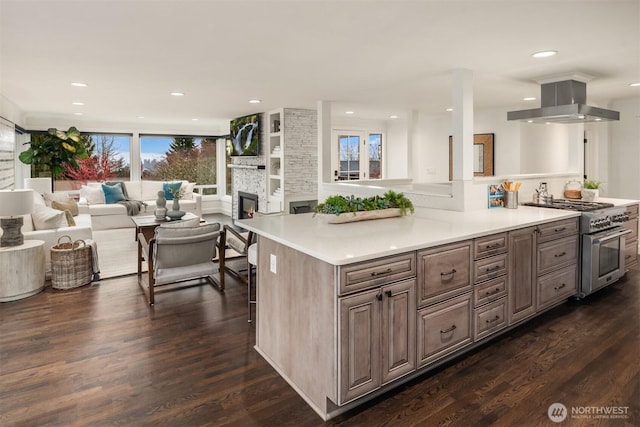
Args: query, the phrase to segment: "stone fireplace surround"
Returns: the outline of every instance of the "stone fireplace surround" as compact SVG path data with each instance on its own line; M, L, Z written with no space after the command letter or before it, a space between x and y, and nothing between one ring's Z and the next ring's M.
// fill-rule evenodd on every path
M317 115L315 110L284 108L283 113L284 150L285 156L284 195L285 200L284 213L291 213L289 204L298 201L304 201L304 205L315 207L317 195ZM238 211L239 205L238 191L257 195L259 208L267 206L267 172L264 168L267 162L265 152L269 135L266 114L262 113L261 143L258 156L252 157L232 157L233 164L232 175L232 216L234 220L239 219ZM305 210L301 206L296 210Z

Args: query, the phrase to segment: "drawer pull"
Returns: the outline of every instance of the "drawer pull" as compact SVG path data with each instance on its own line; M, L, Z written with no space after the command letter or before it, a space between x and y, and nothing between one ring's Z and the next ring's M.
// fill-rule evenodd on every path
M555 254L554 257L558 258L566 255L566 252L562 252L559 254Z
M488 297L489 296L495 295L496 294L500 292L500 289L498 288L494 289L496 290L491 291L487 291L485 295Z
M456 273L456 269L452 269L451 271L447 272L442 272L440 273L441 277L445 276L449 276L454 274Z
M490 268L486 268L485 271L487 273L500 270L502 267L500 265L496 265L496 266Z
M554 290L558 291L566 287L566 285L567 284L563 283L559 286L554 287Z
M440 333L443 334L449 333L454 331L456 329L456 325L454 324L449 328L445 330L440 330Z
M371 273L372 278L373 277L381 275L385 275L393 272L394 271L390 268L388 268L388 269L382 272L375 272L375 271Z
M633 257L631 256L633 255L626 255L625 258L625 260L627 260Z
M558 228L556 228L555 227L554 232L561 232L567 229L565 228L567 227L562 227Z
M488 324L490 324L500 320L500 316L498 315L497 315L492 319L487 319L486 322Z
M379 301L382 301L383 298L381 293L379 293L376 295L376 299Z
M390 298L392 297L392 291L388 290L386 292L385 290L385 295Z
M485 249L488 250L497 248L501 246L500 243L492 243L494 244L489 244L485 246Z

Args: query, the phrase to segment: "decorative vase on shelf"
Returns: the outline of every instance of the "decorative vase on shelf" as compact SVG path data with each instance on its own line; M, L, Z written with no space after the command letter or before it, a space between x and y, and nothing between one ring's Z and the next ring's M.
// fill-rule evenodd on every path
M167 215L166 200L165 195L163 191L158 191L157 195L158 197L156 201L156 207L154 211L154 213L156 220L161 220L165 219Z

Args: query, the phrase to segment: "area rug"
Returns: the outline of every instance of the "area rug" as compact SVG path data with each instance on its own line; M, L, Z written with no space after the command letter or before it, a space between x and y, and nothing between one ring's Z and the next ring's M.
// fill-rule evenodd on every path
M100 275L102 279L115 277L137 273L137 243L134 239L135 233L135 228L123 228L121 229L116 229L93 231L93 240L97 243L100 268Z

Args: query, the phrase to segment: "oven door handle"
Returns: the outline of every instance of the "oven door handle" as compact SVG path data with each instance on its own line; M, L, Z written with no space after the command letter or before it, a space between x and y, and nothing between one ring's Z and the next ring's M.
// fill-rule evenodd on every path
M593 244L600 244L607 241L619 238L623 236L631 233L631 230L625 229L626 230L621 230L617 231L613 234L608 235L604 237L598 238L593 241Z

